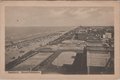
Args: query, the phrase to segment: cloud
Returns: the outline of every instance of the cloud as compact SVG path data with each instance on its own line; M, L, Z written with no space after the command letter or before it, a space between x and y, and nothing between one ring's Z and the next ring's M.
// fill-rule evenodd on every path
M54 16L59 16L64 15L67 10L65 9L57 9L59 10L52 9L54 10L50 10L50 14Z
M6 12L6 16L5 20L6 26L71 26L88 25L88 26L91 25L113 25L114 23L113 8L109 7L102 7L104 8L98 7L7 7Z

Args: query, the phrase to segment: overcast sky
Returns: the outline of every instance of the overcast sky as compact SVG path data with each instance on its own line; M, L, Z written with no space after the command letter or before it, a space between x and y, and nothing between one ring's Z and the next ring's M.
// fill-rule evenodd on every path
M46 27L51 26L81 26L79 25L88 26L98 26L113 25L114 23L113 17L114 18L113 12L113 8L108 7L98 8L100 7L96 8L97 7L93 8L87 7L80 8L82 7L6 7L5 12L5 23L7 27L23 27L40 26L48 26Z

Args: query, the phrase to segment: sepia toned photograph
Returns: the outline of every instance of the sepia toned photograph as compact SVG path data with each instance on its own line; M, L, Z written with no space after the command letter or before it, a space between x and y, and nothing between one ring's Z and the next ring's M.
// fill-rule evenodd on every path
M11 6L13 7L6 7L5 10L5 64L5 70L8 71L41 71L42 74L114 74L114 21L113 8L111 7L57 7L17 7Z
M14 1L12 2L4 2L0 3L0 79L25 79L56 80L95 80L115 80L119 79L120 55L120 36L119 29L120 16L119 3L106 1L107 2L87 1L82 2L78 1L79 2L73 1L72 3L67 1L63 2L50 2L45 1L43 2L39 1L33 2L34 1L22 2Z

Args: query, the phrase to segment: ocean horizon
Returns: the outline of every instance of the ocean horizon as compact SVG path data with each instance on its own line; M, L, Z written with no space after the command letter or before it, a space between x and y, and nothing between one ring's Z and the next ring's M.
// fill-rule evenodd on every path
M74 27L5 27L5 40L8 41L12 41L19 40L29 37L40 36L38 37L46 35L51 33L62 32L72 29Z

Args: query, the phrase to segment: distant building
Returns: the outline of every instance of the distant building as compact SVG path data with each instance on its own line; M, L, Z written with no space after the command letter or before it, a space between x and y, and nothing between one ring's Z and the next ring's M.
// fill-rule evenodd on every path
M112 33L107 33L109 32L105 33L105 38L112 38Z
M105 34L103 34L103 38L106 38Z

